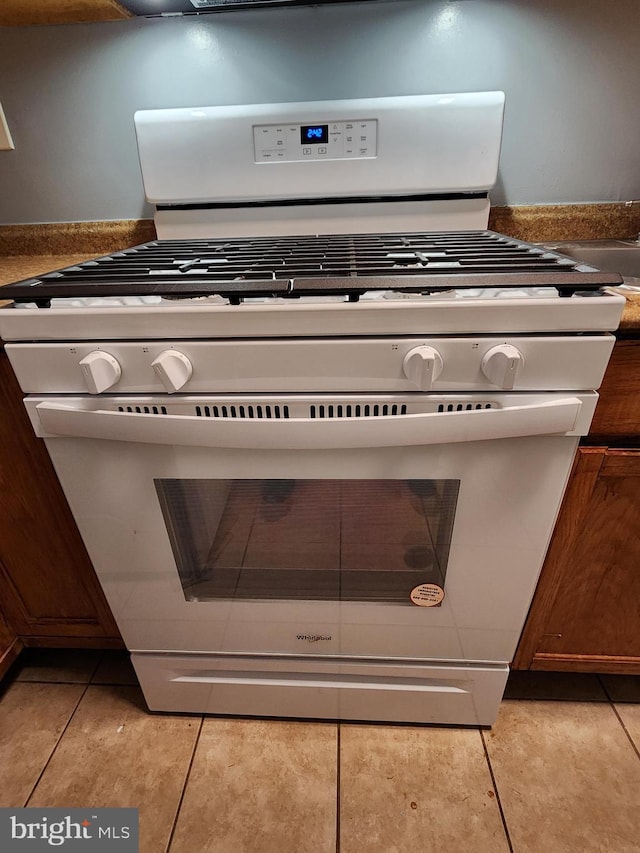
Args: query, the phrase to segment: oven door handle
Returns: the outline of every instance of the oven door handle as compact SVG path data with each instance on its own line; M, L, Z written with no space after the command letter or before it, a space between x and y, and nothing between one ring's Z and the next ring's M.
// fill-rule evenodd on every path
M81 409L59 402L41 402L35 406L41 428L37 433L43 437L66 436L179 446L281 450L336 449L433 445L528 436L573 433L583 403L578 397L566 397L554 401L492 409L393 416L322 419L301 418L276 420L229 418L220 419L177 415L163 415Z

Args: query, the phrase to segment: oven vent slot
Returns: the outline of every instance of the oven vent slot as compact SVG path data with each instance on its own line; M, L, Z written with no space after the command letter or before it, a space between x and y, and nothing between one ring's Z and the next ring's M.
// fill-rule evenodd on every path
M290 414L288 405L268 405L226 404L224 405L203 405L195 407L195 413L197 417L216 418L267 419L288 419Z
M437 412L469 411L473 410L492 409L496 406L490 402L472 402L464 401L462 402L453 402L445 404L442 403L438 405Z
M309 415L311 419L339 418L353 418L386 416L407 415L407 408L406 404L322 404L318 405L312 404L309 408Z
M121 412L136 413L140 414L167 415L167 408L164 406L157 406L155 405L151 406L145 405L142 406L138 405L134 406L129 405L125 406L118 406L117 411Z

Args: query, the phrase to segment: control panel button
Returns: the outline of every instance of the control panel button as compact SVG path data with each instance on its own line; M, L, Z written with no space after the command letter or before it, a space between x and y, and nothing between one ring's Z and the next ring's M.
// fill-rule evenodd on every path
M490 382L500 388L507 390L513 389L515 382L524 362L524 358L521 352L514 346L507 344L501 344L488 350L482 359L481 366L483 373Z
M79 362L86 385L90 393L97 394L105 392L120 380L122 373L121 366L117 359L108 352L100 351L93 351Z
M430 346L421 346L411 349L405 356L403 362L403 371L408 380L414 384L419 390L429 391L443 369L443 359L437 350Z
M191 377L193 372L192 364L188 357L176 350L165 350L158 355L156 359L152 362L152 366L168 393L173 393L180 390L188 381Z
M168 394L172 394L176 391L179 391L191 378L193 371L193 366L185 354L172 349L162 351L159 356L150 364L158 375Z
M259 145L262 149L272 147L275 141L275 136L272 128L268 127L262 127L257 134L257 141Z

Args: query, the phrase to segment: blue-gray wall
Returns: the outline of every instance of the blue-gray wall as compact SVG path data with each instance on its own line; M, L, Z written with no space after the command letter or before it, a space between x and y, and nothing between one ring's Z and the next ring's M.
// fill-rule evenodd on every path
M138 19L99 24L0 29L0 96L17 150L0 153L0 223L137 218L152 214L143 197L132 119L135 109L502 89L506 92L506 112L499 182L491 197L494 204L554 203L640 199L640 0L390 0L383 2L238 12L186 18Z

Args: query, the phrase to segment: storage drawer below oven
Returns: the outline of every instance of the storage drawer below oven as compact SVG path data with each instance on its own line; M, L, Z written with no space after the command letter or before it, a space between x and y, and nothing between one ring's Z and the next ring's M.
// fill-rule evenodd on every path
M132 660L150 710L161 711L240 715L467 725L491 725L495 721L508 674L508 665L467 667L412 663L367 662L248 656L167 655L134 653Z

